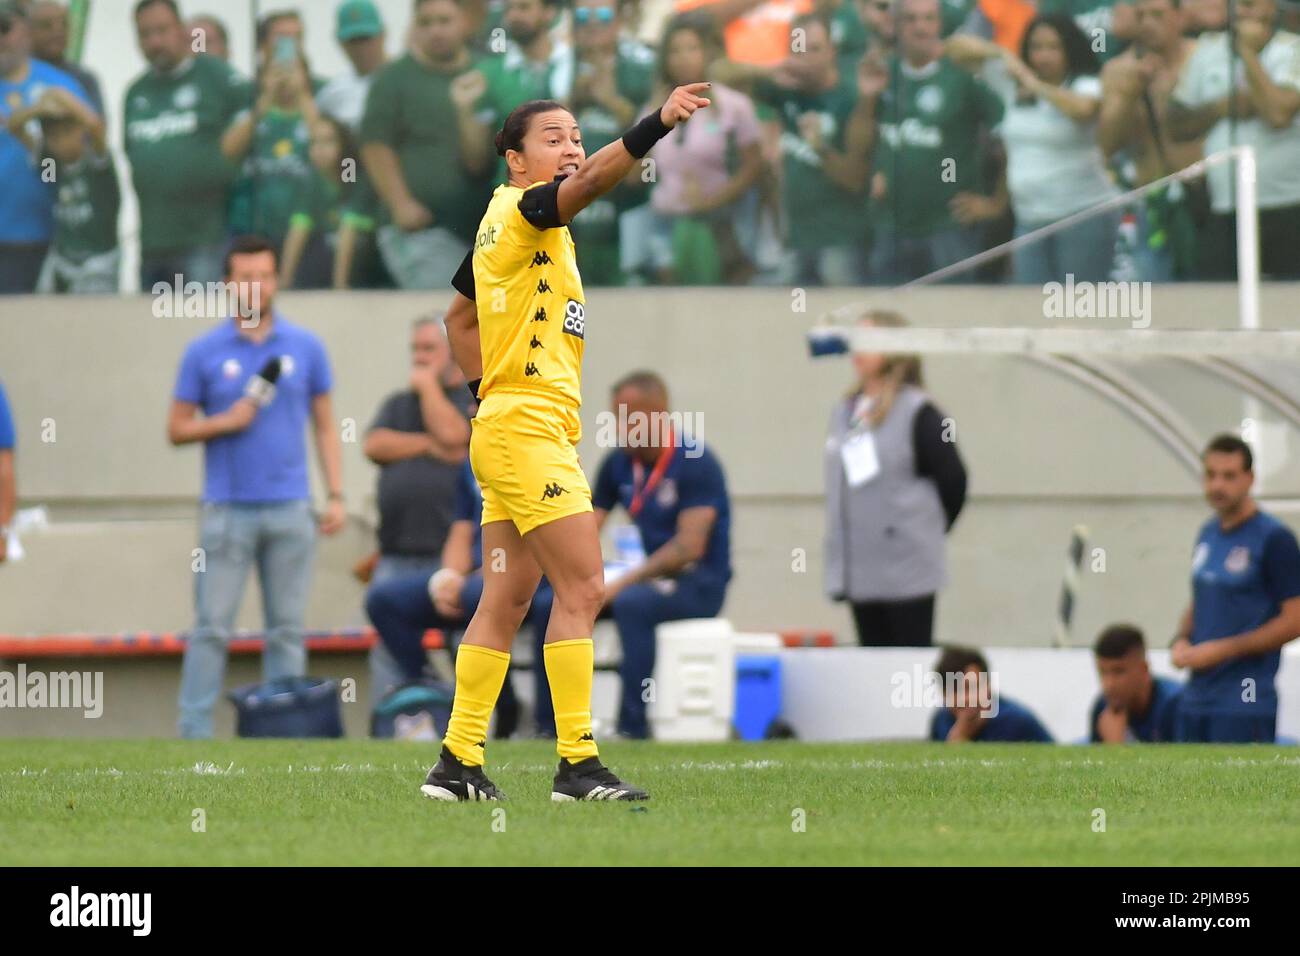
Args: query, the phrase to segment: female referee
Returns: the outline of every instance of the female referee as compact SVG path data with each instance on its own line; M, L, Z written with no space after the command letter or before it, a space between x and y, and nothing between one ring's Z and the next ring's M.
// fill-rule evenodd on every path
M481 403L472 428L470 462L483 494L482 532L484 591L457 653L455 702L440 756L421 789L429 798L451 801L505 799L483 770L488 722L507 672L511 646L543 573L556 593L544 648L544 663L552 691L560 759L552 800L646 800L647 792L625 784L601 764L592 730L593 626L603 601L604 571L590 489L578 460L581 362L585 335L585 300L568 225L576 214L623 179L656 142L710 101L702 96L708 82L676 87L663 107L586 160L576 119L560 103L544 99L516 106L496 136L497 153L507 161L509 181L495 189L470 251L452 283L456 291L445 321L453 354Z

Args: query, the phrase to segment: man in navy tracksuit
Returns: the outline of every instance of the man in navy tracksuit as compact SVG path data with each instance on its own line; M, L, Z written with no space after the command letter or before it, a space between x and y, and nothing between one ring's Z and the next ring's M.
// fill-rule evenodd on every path
M1190 742L1225 743L1274 742L1278 702L1275 685L1282 646L1300 634L1300 552L1295 535L1277 519L1260 511L1250 494L1253 481L1253 456L1248 444L1233 435L1215 437L1203 454L1205 497L1217 514L1202 526L1192 557L1192 603L1183 615L1171 656L1175 665L1192 669L1180 709L1179 740Z

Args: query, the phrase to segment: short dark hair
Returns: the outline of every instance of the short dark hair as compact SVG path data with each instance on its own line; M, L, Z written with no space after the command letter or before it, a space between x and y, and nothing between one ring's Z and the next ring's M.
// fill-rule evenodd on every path
M153 6L161 4L166 7L171 11L178 21L181 20L181 16L179 7L175 0L139 0L134 9L134 17L138 19L141 13Z
M1206 447L1202 455L1202 459L1213 453L1231 454L1236 453L1242 456L1245 471L1249 472L1253 470L1253 454L1248 444L1237 436L1225 433L1214 437Z
M665 382L661 376L652 371L643 369L630 372L621 377L611 388L611 394L616 394L626 388L632 387L644 392L658 392L667 398L668 390Z
M504 157L507 150L522 150L522 143L527 132L532 117L540 113L555 110L563 110L568 111L568 107L558 101L547 99L537 99L528 101L515 107L508 115L501 129L494 138L497 155Z
M791 22L791 29L804 28L811 24L820 24L825 30L829 38L831 34L831 27L829 18L823 14L814 11L797 15Z
M282 9L267 13L257 22L255 40L255 46L259 48L264 44L269 35L271 29L274 24L285 19L295 19L302 21L301 13L295 9Z
M714 18L710 15L699 10L693 10L673 16L666 24L658 44L656 54L656 69L658 77L665 83L670 83L667 64L670 42L677 33L687 31L695 33L701 44L708 51L715 51L721 46Z
M215 28L215 32L219 35L223 42L229 43L228 31L224 22L213 14L198 14L191 18L191 22L201 20L206 22Z
M1097 74L1101 65L1086 36L1070 15L1062 13L1049 13L1036 16L1027 26L1022 36L1020 57L1025 63L1029 63L1029 51L1032 35L1041 26L1049 27L1056 33L1061 42L1066 62L1066 77Z
M977 666L980 672L988 673L988 666L986 660L978 650L968 647L951 645L941 647L941 655L935 666L936 671L944 681L951 675L961 675L972 665Z
M278 270L279 263L279 254L278 249L267 237L257 234L244 234L235 237L228 246L224 258L224 275L230 276L234 256L257 254L269 252L273 255Z
M1101 632L1094 645L1093 650L1096 657L1104 659L1116 659L1124 657L1136 649L1141 650L1144 654L1146 648L1143 632L1133 624L1122 623L1110 625Z

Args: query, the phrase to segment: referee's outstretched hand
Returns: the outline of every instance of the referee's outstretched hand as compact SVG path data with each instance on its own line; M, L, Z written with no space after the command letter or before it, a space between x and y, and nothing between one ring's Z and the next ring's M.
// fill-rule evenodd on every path
M710 105L710 100L699 95L710 88L710 82L697 82L675 88L661 110L660 117L665 126L673 128L677 123L687 121L696 110Z

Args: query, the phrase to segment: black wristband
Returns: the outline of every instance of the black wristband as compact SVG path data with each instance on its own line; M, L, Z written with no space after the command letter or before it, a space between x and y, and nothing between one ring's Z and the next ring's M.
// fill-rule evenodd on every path
M475 402L479 401L478 390L483 378L479 378L468 383L467 386Z
M657 142L671 131L671 127L666 126L662 121L659 110L643 118L623 135L622 140L625 147L631 155L638 159L644 157Z

